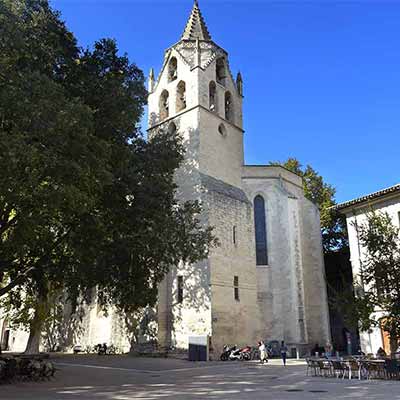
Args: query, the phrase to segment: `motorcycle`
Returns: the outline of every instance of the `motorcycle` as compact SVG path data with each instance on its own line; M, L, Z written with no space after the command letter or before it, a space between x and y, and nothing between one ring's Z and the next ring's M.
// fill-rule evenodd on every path
M234 346L224 345L223 350L222 354L221 352L220 360L222 361L226 361L228 360L233 348L236 346Z
M238 348L235 344L234 346L225 345L223 349L223 351L220 357L221 361L225 361L230 360L230 361L239 360L239 361L246 360L246 361L251 360L252 356L252 349L250 346L246 346L242 348Z
M252 358L252 347L248 346L246 346L240 350L241 360L250 361Z
M106 355L107 353L107 347L106 343L102 343L104 344L98 344L94 346L94 351L97 352L98 355Z
M233 361L236 360L242 360L241 350L239 347L238 349L236 345L232 347L231 352L229 356L229 360Z

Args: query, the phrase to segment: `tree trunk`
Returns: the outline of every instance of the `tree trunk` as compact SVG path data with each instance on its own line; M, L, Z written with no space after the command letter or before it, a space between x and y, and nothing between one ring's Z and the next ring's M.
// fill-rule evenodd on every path
M30 331L28 340L26 348L24 354L35 354L39 353L39 348L41 340L41 335L43 326L44 312L46 308L46 303L43 299L39 299L36 304L34 315L33 319L30 324Z
M390 346L391 358L395 358L395 354L397 350L398 346L398 338L393 335L394 336L390 336Z

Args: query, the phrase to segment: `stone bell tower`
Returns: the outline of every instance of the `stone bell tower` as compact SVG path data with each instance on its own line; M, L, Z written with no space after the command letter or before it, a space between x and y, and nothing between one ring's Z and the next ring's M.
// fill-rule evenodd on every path
M163 346L187 347L188 335L208 335L212 337L213 348L219 349L224 342L252 342L256 300L256 286L255 269L253 263L254 249L251 232L252 218L251 205L241 187L241 177L244 160L243 150L242 108L243 86L240 73L234 81L229 66L228 54L212 40L196 0L182 35L179 41L165 51L163 65L157 79L152 69L149 78L149 135L155 135L160 130L176 131L183 137L185 148L185 161L175 175L178 186L178 198L182 200L199 200L202 205L202 220L205 226L213 226L215 235L220 239L221 246L211 252L208 258L194 265L173 266L159 288L158 309L159 344Z
M188 152L187 157L191 158L193 167L206 174L234 185L240 185L243 156L242 103L242 81L239 73L236 83L230 72L227 52L213 42L200 11L197 1L195 0L190 16L180 40L165 51L164 62L158 79L154 80L154 74L151 70L149 81L149 133L162 126L177 130L184 135Z

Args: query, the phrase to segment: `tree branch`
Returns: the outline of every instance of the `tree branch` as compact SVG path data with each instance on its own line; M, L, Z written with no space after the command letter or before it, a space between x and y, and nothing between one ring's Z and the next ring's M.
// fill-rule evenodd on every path
M45 257L48 257L49 253L48 251L47 253L43 255L36 261L34 266L29 267L24 271L21 273L12 281L4 287L0 288L0 297L4 296L6 294L21 283L26 277L27 275L35 269L37 265L41 263ZM70 227L67 231L56 240L50 250L51 251L53 250L68 236L72 229L72 227Z

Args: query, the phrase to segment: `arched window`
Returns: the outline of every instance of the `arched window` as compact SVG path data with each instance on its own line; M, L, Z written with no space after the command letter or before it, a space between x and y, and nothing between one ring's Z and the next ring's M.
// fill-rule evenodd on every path
M266 221L265 202L263 196L257 195L254 200L254 214L255 232L256 254L256 265L268 265L267 235L266 232Z
M168 67L168 82L171 82L177 79L177 59L174 57L172 57L169 62Z
M216 85L214 81L211 81L209 85L209 107L210 111L215 112L217 112L217 100Z
M167 90L164 90L161 94L159 104L160 116L160 120L163 120L169 117L169 94Z
M177 84L176 101L176 112L179 112L186 108L186 86L184 81L180 81L178 85Z
M226 74L226 70L225 61L223 57L221 57L217 59L216 64L216 79L219 84L224 85L225 85Z
M225 95L225 119L231 122L233 122L233 106L232 97L230 92L226 92Z
M168 131L170 134L174 134L177 130L176 124L173 122L171 122L168 127Z

